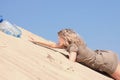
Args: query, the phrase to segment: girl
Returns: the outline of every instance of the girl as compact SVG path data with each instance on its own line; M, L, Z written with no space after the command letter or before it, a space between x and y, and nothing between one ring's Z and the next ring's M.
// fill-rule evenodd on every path
M30 40L32 42L37 44L41 44L45 46L47 46L53 48L61 48L66 49L69 53L69 60L73 61L74 63L75 61L83 64L95 70L97 70L101 72L105 72L115 79L118 80L120 80L120 64L118 63L118 59L116 53L113 52L108 50L92 50L86 46L85 42L80 37L77 33L70 29L64 29L58 32L59 42L58 44L54 43L47 43L39 41L35 41L32 37Z

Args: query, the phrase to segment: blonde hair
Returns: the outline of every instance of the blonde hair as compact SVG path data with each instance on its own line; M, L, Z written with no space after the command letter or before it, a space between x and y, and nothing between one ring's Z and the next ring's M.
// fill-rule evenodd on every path
M85 46L85 42L83 40L76 32L71 29L64 29L62 30L61 30L58 32L58 36L64 39L65 41L64 47L65 45L66 47L71 44L73 43L79 46L80 45L81 45Z

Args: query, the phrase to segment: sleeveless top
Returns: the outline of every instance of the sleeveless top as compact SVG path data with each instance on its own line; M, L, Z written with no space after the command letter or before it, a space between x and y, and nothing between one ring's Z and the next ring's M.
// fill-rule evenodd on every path
M74 44L72 44L68 46L66 50L70 53L73 52L77 52L77 56L76 61L81 63L95 70L102 71L100 72L105 72L109 74L110 74L114 73L117 67L118 63L118 59L116 53L113 52L108 50L94 50L96 51L89 49L91 48L89 48L85 46L78 46Z

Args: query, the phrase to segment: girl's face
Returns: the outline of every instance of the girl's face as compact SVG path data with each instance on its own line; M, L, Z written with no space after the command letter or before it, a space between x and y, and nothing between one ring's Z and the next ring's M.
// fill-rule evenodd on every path
M64 45L65 41L62 37L58 37L59 41L59 45Z

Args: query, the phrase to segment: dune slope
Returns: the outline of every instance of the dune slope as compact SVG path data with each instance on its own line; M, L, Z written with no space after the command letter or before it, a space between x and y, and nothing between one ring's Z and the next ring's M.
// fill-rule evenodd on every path
M106 76L95 71L90 69L87 67L75 62L75 63L68 60L68 59L64 56L68 54L65 50L57 49L51 49L41 46L36 45L27 40L29 36L33 36L37 39L43 41L48 41L26 30L19 28L22 30L22 34L21 38L16 38L12 36L6 34L2 32L0 32L0 80L113 80L113 79Z

